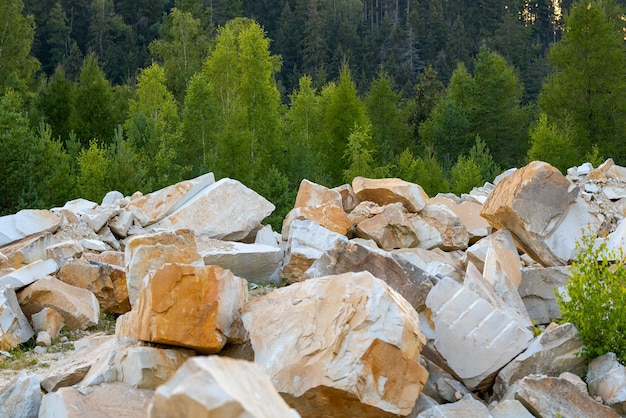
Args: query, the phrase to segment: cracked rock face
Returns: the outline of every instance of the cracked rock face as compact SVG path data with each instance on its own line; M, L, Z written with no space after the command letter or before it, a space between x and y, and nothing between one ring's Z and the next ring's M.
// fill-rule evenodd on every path
M429 375L417 360L426 340L419 329L419 319L414 309L384 282L367 271L311 279L277 290L248 304L244 310L243 319L255 353L255 362L263 366L281 395L304 417L336 416L383 417L409 414Z

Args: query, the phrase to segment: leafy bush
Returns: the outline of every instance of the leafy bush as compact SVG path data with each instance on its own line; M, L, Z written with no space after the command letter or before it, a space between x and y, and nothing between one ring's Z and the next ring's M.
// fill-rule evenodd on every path
M567 287L567 295L556 294L563 319L575 325L583 339L584 346L581 354L591 359L609 352L614 352L622 363L626 362L626 267L621 249L617 251L609 250L604 242L597 246L594 236L588 231L576 245L578 254L577 259L571 266L571 277Z

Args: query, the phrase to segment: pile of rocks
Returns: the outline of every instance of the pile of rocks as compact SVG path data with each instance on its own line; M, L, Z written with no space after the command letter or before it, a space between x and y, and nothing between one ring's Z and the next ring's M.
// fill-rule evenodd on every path
M0 391L0 416L48 417L119 416L184 417L192 416L331 417L509 417L513 416L616 417L626 412L626 372L611 353L587 363L578 354L583 344L572 324L553 324L560 314L554 295L567 285L569 264L575 256L575 244L587 228L615 248L623 246L626 232L626 170L609 160L596 169L587 164L571 169L566 177L549 164L538 162L504 173L493 182L462 196L444 195L429 198L420 186L397 179L354 179L352 184L330 189L305 180L279 234L261 223L275 208L270 202L235 180L204 175L146 195L109 192L101 204L79 199L48 211L28 210L0 218L0 350L8 350L35 337L41 348L50 344L62 327L87 330L97 324L101 311L118 317L115 335L96 334L75 343L75 351L41 378L22 372ZM249 298L249 288L270 285L277 288L258 298Z

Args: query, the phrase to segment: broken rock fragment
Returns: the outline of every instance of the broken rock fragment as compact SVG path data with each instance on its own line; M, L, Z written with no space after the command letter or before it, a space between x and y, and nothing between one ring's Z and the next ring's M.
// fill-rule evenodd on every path
M98 302L95 296L91 291L72 286L52 277L48 276L40 279L34 283L20 291L18 295L18 301L24 313L29 316L40 311L46 307L55 309L63 318L66 327L70 330L84 330L98 324L100 310Z
M126 277L129 300L132 307L135 303L144 277L152 270L159 269L164 263L202 264L202 260L197 248L195 234L189 230L178 230L174 231L166 231L132 237L127 243L125 249Z
M0 350L9 350L16 347L20 344L28 341L34 334L33 330L21 309L14 290L8 286L5 286L0 289Z
M247 298L247 282L218 266L197 266L167 263L147 276L143 283L137 304L126 316L128 336L144 341L190 348L200 353L207 354L219 352L229 340L240 342L244 339L243 330L238 326L240 319L240 311Z
M428 202L428 196L424 191L421 186L396 178L374 179L370 179L362 177L355 177L352 182L352 187L357 197L362 201L371 201L376 203L381 206L397 202L402 203L407 210L412 213L416 213L422 210Z
M533 338L532 332L521 326L517 320L505 311L495 307L471 290L448 278L444 278L433 287L426 300L426 304L430 311L436 334L434 346L454 372L470 390L481 389L490 386L497 371L528 347Z
M389 417L409 414L428 377L428 373L417 359L426 340L420 331L417 313L403 298L384 282L368 272L359 272L311 279L276 290L247 304L242 317L255 353L255 362L263 366L277 389L289 404L305 418L327 416Z
M256 363L215 356L195 357L187 361L167 383L157 388L149 408L148 417L155 418L220 417L242 416L253 418L295 418L299 415L293 412L275 390L264 369Z

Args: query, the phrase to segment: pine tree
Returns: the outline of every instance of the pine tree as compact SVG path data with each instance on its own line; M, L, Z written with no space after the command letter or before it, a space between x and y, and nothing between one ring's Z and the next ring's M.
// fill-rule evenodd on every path
M39 65L36 59L30 55L30 52L34 37L35 25L33 16L22 16L24 5L22 0L5 0L0 8L0 44L0 94L9 87L21 90L25 90L28 84L32 82L32 78Z
M539 99L539 107L547 116L547 120L561 129L566 120L572 124L572 138L577 148L577 154L580 158L586 153L590 152L593 144L598 144L601 153L613 156L618 163L626 162L626 145L623 139L623 134L626 130L626 56L624 48L623 34L617 23L608 19L613 13L603 1L584 1L575 4L565 19L566 28L562 40L553 45L550 51L550 62L555 70L544 83Z

